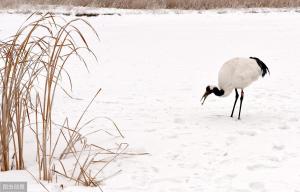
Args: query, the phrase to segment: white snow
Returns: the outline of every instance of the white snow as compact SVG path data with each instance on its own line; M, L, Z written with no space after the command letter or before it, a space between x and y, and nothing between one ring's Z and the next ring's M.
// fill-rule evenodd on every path
M68 115L75 122L90 99L100 86L103 90L90 110L86 119L98 116L108 116L114 120L125 136L123 141L130 144L128 152L147 152L151 155L120 157L116 162L106 169L108 175L113 174L115 170L122 169L121 173L105 181L103 188L104 192L152 192L157 191L190 192L300 192L300 126L299 122L300 104L299 100L300 64L300 14L294 11L261 13L230 12L223 14L213 11L207 11L201 14L193 12L189 14L127 14L86 18L95 28L100 35L101 41L97 42L91 34L88 39L100 60L99 64L89 64L91 73L85 72L83 67L71 66L69 70L73 78L74 96L86 99L76 103L57 98L57 116ZM244 90L245 94L240 122L237 118L237 108L234 118L229 118L234 100L234 93L224 99L210 95L202 107L200 101L207 85L216 84L218 71L223 63L233 57L251 57L258 57L269 67L271 75L267 75ZM2 13L0 19L0 38L10 36L28 15ZM25 172L15 172L0 173L0 180L14 180L26 178L30 183L28 191L36 191L35 181ZM112 127L109 123L103 120L98 120L93 125L97 127ZM86 191L87 188L67 186L63 191ZM52 186L51 191L59 191L59 183ZM93 135L94 139L102 140L97 135ZM98 191L97 187L89 190Z

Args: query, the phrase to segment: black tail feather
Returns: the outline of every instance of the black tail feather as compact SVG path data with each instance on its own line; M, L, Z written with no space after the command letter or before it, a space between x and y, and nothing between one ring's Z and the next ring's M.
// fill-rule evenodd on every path
M262 62L259 58L253 57L249 57L252 59L256 60L257 64L258 64L262 71L262 77L264 77L266 73L269 73L270 75L270 72L268 68L264 62Z

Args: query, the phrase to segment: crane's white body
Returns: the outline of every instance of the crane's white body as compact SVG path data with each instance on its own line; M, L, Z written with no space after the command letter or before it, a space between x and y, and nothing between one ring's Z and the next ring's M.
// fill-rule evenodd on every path
M258 79L262 74L262 73L261 69L257 63L254 59L246 58L234 58L224 63L219 72L218 76L218 80L219 88L224 90L224 95L222 96L227 96L231 93L233 89L243 89L248 86L254 81Z

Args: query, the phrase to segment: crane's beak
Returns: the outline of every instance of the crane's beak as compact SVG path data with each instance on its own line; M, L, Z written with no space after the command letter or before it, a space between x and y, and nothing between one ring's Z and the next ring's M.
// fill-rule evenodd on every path
M202 105L203 105L207 97L210 93L211 92L206 91L202 97L200 101L200 103L203 99Z

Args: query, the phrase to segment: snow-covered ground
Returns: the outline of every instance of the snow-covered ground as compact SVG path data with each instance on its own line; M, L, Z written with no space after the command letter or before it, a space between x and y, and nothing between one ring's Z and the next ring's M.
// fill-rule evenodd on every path
M300 75L300 14L295 11L259 13L231 12L224 14L214 11L207 11L201 14L194 12L183 14L127 14L86 18L95 28L100 35L101 41L96 41L92 35L88 39L100 60L99 64L90 64L90 73L84 71L82 67L70 67L70 72L73 78L74 96L86 99L75 103L57 100L57 115L67 115L74 119L80 115L84 107L99 87L104 89L89 111L87 119L96 116L108 116L114 120L125 136L124 142L130 143L129 152L148 152L148 155L121 157L106 170L108 175L121 168L121 173L105 181L103 188L104 192L167 192L284 192L300 192L300 91L299 87ZM242 120L237 121L237 110L234 118L229 117L234 100L234 93L225 98L209 97L203 107L199 102L208 84L217 84L218 69L226 60L237 56L247 57L255 56L264 61L270 69L271 75L259 80L246 89L242 113ZM2 13L0 19L0 37L8 37L28 15ZM25 176L26 172L0 173L0 180L29 180L29 191L39 191L30 175ZM86 191L88 188L72 187L65 187L64 191ZM107 122L98 120L95 126L99 127L104 126ZM60 191L59 187L52 186L51 191ZM101 140L97 135L93 135L96 139Z

